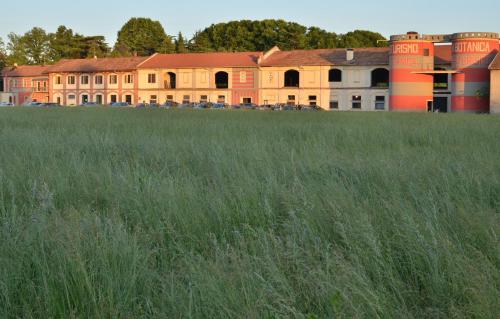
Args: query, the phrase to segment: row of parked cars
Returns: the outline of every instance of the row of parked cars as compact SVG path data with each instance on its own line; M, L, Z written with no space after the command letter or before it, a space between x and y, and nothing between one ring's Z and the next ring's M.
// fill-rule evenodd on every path
M169 108L184 109L231 109L254 110L282 111L317 111L322 109L318 106L296 105L279 104L269 105L259 105L250 103L246 103L237 105L231 105L223 103L207 103L203 102L199 103L187 103L181 104L173 102L168 102L163 104L158 104L154 103L150 104L144 103L140 103L135 106L137 108L164 108L171 109ZM130 107L126 104L124 105L118 105L121 106Z
M208 109L233 109L252 110L275 111L317 111L322 109L318 106L300 105L277 104L271 105L259 105L250 103L246 103L237 105L231 105L223 103L207 103L203 102L199 103L182 103L168 102L161 104L153 103L149 104L145 103L140 103L134 106L131 105L125 102L116 102L108 105L109 107L124 108L129 108L134 107L138 109L152 108L179 109L193 109L197 110ZM50 103L32 102L25 105L31 107L59 107L60 105L56 103ZM85 107L96 107L101 105L94 102L89 102L79 105ZM1 102L0 106L15 106L11 103Z

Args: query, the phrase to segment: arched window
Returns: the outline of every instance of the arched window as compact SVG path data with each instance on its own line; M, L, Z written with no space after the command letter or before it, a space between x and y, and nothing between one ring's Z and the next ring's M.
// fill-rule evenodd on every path
M287 87L299 87L300 79L300 75L299 71L294 70L290 70L286 72L285 71L284 82L284 86Z
M372 87L376 87L387 88L389 85L389 72L387 69L383 68L379 68L374 70L371 72L371 85Z
M331 69L329 72L329 82L342 82L342 71L338 69Z
M227 72L220 71L222 72L217 72L215 75L215 80L216 88L219 89L227 89L229 86L229 77Z
M176 74L172 72L168 72L166 77L165 84L165 89L176 89Z

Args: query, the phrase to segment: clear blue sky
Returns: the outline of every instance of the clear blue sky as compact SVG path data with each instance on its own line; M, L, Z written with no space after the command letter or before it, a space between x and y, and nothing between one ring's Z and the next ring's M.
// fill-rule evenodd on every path
M178 0L174 1L164 0L26 0L22 1L3 1L0 5L0 35L6 43L6 35L11 32L23 33L38 25L51 32L55 31L58 25L63 24L84 35L104 35L109 44L113 44L118 30L130 17L149 17L162 23L167 33L172 35L181 31L189 37L196 31L213 23L244 19L280 18L310 26L318 26L327 30L341 33L357 29L366 29L380 32L386 36L413 30L425 33L448 33L464 31L485 31L500 32L500 0L449 1L427 0L413 1L389 0L364 1L310 0L251 0L243 2L236 0L220 0L206 1Z

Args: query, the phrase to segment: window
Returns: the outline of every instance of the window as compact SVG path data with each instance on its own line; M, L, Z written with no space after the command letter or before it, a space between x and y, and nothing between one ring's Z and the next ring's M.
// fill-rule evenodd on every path
M339 102L337 101L330 101L330 109L339 109Z
M148 82L149 84L153 84L156 83L156 74L148 74Z
M117 95L111 95L110 98L110 103L116 103L117 101Z
M68 76L67 83L70 85L74 85L76 83L75 78L75 76Z
M157 102L157 95L151 95L150 98L150 104L156 104Z
M217 72L215 75L215 80L216 88L219 89L226 89L230 86L228 84L229 82L228 72Z
M200 98L200 103L206 103L208 100L208 96L206 95L201 95Z
M448 90L449 84L448 74L444 73L433 74L434 82L434 89L437 90ZM446 69L439 68L435 68L436 71L443 71Z
M173 95L167 95L166 99L168 103L169 102L173 102Z
M371 72L371 86L374 87L386 88L389 87L389 71L383 68L379 68L374 70Z
M110 75L109 78L109 84L117 84L118 80L117 75Z
M342 82L342 71L338 69L331 69L329 72L329 82Z
M176 89L176 74L172 72L168 72L165 82L165 89Z
M184 95L183 98L183 104L189 104L190 102L190 96L188 95Z
M225 96L223 95L219 95L217 101L219 103L225 103Z
M242 98L243 104L252 104L252 98L243 98L243 100Z
M68 99L70 100L74 100L75 99L75 95L68 95Z
M295 95L289 95L288 97L287 104L290 105L295 105Z
M317 96L309 96L309 105L312 106L316 106L317 104Z
M300 74L298 71L294 70L290 70L286 72L285 71L284 82L284 86L287 87L299 87L300 79Z
M430 57L430 50L428 49L424 49L424 56L428 57L429 55Z
M247 72L245 71L241 71L240 74L240 83L246 83L247 81Z
M134 81L133 75L132 74L128 74L124 76L124 82L127 84L132 84Z
M55 80L55 84L57 85L61 85L62 83L61 76L56 76Z
M98 85L102 85L103 83L103 76L101 75L96 75L95 78L95 84Z
M378 110L385 110L385 96L376 96L375 103L375 109Z
M84 85L88 85L89 83L89 76L87 75L82 75L80 79L81 84Z
M132 95L126 95L125 98L125 102L130 105L132 104Z
M352 108L355 109L361 109L362 103L362 97L360 96L353 96L352 99Z

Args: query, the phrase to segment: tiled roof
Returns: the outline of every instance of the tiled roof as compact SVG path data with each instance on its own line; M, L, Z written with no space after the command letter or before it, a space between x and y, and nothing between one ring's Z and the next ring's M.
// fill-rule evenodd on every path
M194 68L199 67L206 68L229 67L258 67L258 58L263 54L260 52L242 52L232 53L220 52L218 53L197 53L175 54L156 54L139 66L140 69L157 68Z
M491 63L489 68L492 70L500 70L500 54L499 52L495 58L492 63Z
M24 65L23 66L11 67L6 67L1 71L2 76L15 77L39 77L43 75L49 67L50 66L40 66L36 65L32 66Z
M346 49L328 49L308 50L278 51L272 54L267 58L262 61L261 66L310 66L333 65L389 65L389 48L359 48L354 50L354 58L351 62L346 60Z
M452 62L452 46L450 45L436 45L435 48L435 64L438 65L444 65L451 64Z
M127 71L136 69L139 64L149 58L147 57L120 57L118 58L108 58L86 59L72 59L62 60L50 67L47 71L48 73L69 72L81 73L94 72L102 72Z

